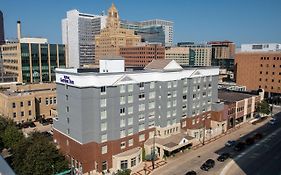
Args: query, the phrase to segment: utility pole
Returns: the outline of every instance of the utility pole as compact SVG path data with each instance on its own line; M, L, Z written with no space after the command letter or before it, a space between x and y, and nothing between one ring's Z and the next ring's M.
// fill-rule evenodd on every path
M155 159L154 161L155 155L155 142L156 130L154 131L153 144L152 157L152 165L153 171L155 168Z
M203 140L202 144L205 145L205 136L206 122L206 117L204 115L204 119L203 117L204 121L203 134Z

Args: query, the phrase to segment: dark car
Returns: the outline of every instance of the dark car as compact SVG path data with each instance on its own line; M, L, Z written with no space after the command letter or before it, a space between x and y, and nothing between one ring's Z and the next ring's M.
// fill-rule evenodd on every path
M207 171L215 166L215 161L212 159L208 159L200 168L205 171Z
M251 138L247 138L245 141L245 142L247 145L251 145L254 144L255 140L256 139L249 137Z
M226 142L225 145L225 146L230 147L234 146L236 142L235 140L230 140Z
M197 175L197 173L196 172L192 170L193 171L190 171L184 174L187 175Z
M218 161L223 162L230 157L230 154L228 153L224 153L220 155L217 159Z
M256 140L258 140L262 139L263 135L260 133L256 133L253 138Z
M33 123L35 122L30 122L29 125L29 127L33 128L37 126Z
M46 120L49 124L53 124L53 119L51 118L47 118Z
M49 124L47 120L43 118L38 121L44 126L48 125Z
M245 143L243 142L238 142L234 147L235 152L236 151L240 151L244 149L245 147Z

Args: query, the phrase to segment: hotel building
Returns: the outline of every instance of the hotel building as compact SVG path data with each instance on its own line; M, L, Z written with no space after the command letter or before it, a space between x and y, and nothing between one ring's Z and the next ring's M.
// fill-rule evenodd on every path
M215 126L212 120L212 112L220 112L224 110L223 104L218 103L218 80L219 68L194 68L184 69L173 60L154 60L143 69L145 70L137 71L125 71L113 72L109 71L105 73L93 72L83 69L56 69L57 96L58 104L57 108L58 114L58 120L54 122L54 140L58 145L61 151L67 156L70 161L72 166L79 172L93 174L97 172L108 171L115 172L119 169L133 169L139 165L142 161L142 151L149 155L153 145L151 139L156 138L156 148L157 156L161 158L174 152L192 145L193 140L202 140L204 134L204 128L219 127L227 127L216 120ZM115 65L114 60L104 60L109 68L111 63ZM119 70L124 70L124 62L123 67Z

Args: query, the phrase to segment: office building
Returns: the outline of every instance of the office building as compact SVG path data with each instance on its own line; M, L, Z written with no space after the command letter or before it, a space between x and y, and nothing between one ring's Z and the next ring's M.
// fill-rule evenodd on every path
M21 23L19 20L17 23L17 29L18 41L14 43L8 43L0 46L0 49L2 53L3 65L5 73L11 75L15 75L18 82L29 83L50 82L55 80L55 75L54 70L58 67L66 67L68 62L67 61L66 54L65 45L61 44L49 44L46 38L21 38Z
M185 47L169 47L171 48L166 48L165 53L165 59L174 60L179 64L182 66L189 66L189 48Z
M234 69L234 63L235 47L235 43L234 43L230 41L211 41L206 44L211 45L212 49L212 65L214 66L218 66L223 69L227 69L229 71L233 71Z
M164 59L165 55L165 47L160 44L157 44L141 43L136 46L120 47L120 56L121 56L125 58L125 66L128 67L144 67L148 64L154 59Z
M95 58L95 36L100 34L101 29L105 28L106 22L106 16L95 15L91 14L82 13L77 10L71 10L67 12L66 18L62 20L62 38L63 44L67 45L67 52L69 59L69 67L82 67L88 65L94 64Z
M281 51L281 44L275 43L263 43L259 44L241 44L241 52L257 52L274 51Z
M5 43L4 26L4 20L2 11L0 9L0 45Z
M180 43L177 45L181 47L185 47L189 48L189 66L211 66L212 54L212 49L211 45L203 44L187 44L190 42L183 42L185 43Z
M218 101L218 68L194 68L184 69L173 60L158 59L153 61L145 67L145 70L120 72L113 73L109 71L105 73L93 72L82 69L56 69L57 96L58 104L57 108L58 114L58 120L54 121L54 140L58 145L60 149L69 159L73 168L82 173L91 173L106 171L115 172L119 169L133 169L139 166L142 161L142 148L148 155L151 149L151 139L155 136L159 144L157 155L160 159L164 156L180 149L191 145L194 139L197 140L204 138L204 127L214 130L218 125L214 125L211 116L213 111L217 112L223 111L223 107ZM168 145L164 144L168 141ZM220 128L224 126L219 125Z
M151 20L150 20L139 22L132 22L125 20L121 20L121 27L123 28L130 29L134 30L136 34L141 36L142 42L158 42L167 47L168 47L172 46L173 40L173 22L165 20L155 19Z
M51 118L51 110L56 109L56 85L53 83L45 83L43 84L39 84L19 85L15 84L11 85L9 89L0 92L0 114L4 117L12 120L17 123L21 123L29 121L33 121L40 118Z
M108 10L108 14L106 26L104 29L102 29L100 34L95 36L95 54L96 58L95 64L98 65L99 63L99 59L106 57L113 57L120 56L120 47L136 46L141 41L140 36L135 35L133 30L128 29L124 29L120 27L119 15L117 10L113 3L112 5Z
M247 90L251 90L264 89L266 94L271 93L271 95L276 95L281 93L281 63L280 65L281 57L281 51L266 51L264 52L242 52L236 53L235 58L235 77L237 85L246 86Z

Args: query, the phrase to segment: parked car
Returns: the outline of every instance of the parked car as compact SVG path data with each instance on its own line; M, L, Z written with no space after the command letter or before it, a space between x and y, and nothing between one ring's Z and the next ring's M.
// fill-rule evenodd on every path
M230 147L234 146L236 142L237 141L231 140L227 141L225 144L225 146Z
M53 124L53 119L51 118L47 118L46 120L49 124Z
M262 133L256 133L253 138L256 140L258 140L262 139L263 136Z
M276 119L271 119L268 123L272 125L274 125L276 123Z
M190 171L184 174L187 175L197 175L197 173L196 172L192 170L193 171Z
M245 143L243 142L238 142L234 147L235 152L236 151L240 151L244 149L245 147Z
M205 171L207 171L215 166L215 161L213 159L209 159L199 168Z
M217 159L218 161L223 162L230 157L230 154L228 153L224 153L220 155Z
M255 140L254 138L250 137L246 139L245 142L247 145L251 145L254 144Z

